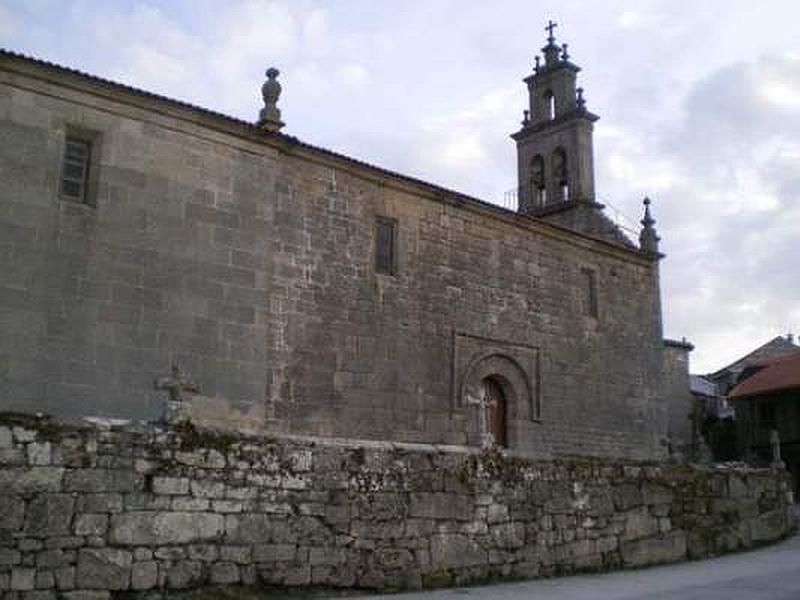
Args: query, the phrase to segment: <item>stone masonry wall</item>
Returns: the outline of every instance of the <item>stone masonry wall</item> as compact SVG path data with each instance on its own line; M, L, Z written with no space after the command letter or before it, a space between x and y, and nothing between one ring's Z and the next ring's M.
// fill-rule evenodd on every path
M38 599L101 600L116 592L187 588L211 584L315 585L382 589L413 588L641 566L715 555L777 540L793 529L792 498L786 473L767 470L711 471L659 464L570 460L543 462L449 447L326 441L315 439L240 438L198 430L190 426L63 427L46 420L5 414L0 420L0 587L2 599Z
M662 352L657 263L636 252L303 144L290 136L267 134L251 125L3 54L0 63L0 391L6 409L74 417L93 415L146 420L159 417L163 400L152 381L176 363L199 385L203 394L259 419L266 431L441 444L475 444L479 433L477 410L464 400L465 369L481 356L524 354L526 383L541 411L509 406L508 439L512 448L543 458L577 453L651 459L663 454ZM93 202L84 205L59 197L59 176L67 135L92 135ZM375 230L378 217L396 222L396 274L375 273ZM586 271L595 274L597 315L588 314Z
M667 433L671 455L676 456L692 456L694 418L693 409L693 397L690 390L689 365L689 356L692 346L685 343L666 339L664 355L665 399L667 418Z

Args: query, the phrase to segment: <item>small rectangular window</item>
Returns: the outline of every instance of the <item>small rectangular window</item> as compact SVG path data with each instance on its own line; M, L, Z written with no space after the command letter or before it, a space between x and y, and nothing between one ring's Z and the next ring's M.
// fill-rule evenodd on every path
M587 268L581 269L582 283L583 288L582 293L583 313L588 316L597 318L598 314L597 284L595 271Z
M87 203L88 198L89 169L91 157L91 145L89 141L72 137L66 138L62 170L60 192L62 197L78 202Z
M396 221L385 217L378 217L376 223L376 240L375 269L377 273L392 275L396 274L396 258L395 254L396 242Z

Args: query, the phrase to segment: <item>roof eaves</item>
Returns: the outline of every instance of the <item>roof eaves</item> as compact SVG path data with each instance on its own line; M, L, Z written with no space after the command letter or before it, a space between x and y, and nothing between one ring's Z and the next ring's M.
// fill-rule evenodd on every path
M597 237L579 232L564 226L531 216L515 212L491 203L441 186L368 163L334 151L307 143L294 136L278 132L268 132L260 128L256 124L193 104L100 77L86 72L0 47L0 58L4 57L22 61L58 72L72 75L114 91L122 91L141 97L158 101L232 124L241 127L266 139L281 142L287 147L301 148L311 152L353 164L368 169L397 181L425 188L438 197L448 196L457 203L462 202L476 205L491 212L538 223L565 233L599 243L642 260L646 259L638 249Z
M800 390L800 384L788 384L790 385L781 386L769 389L762 390L758 390L741 394L735 394L735 389L728 395L728 399L732 401L746 400L750 400L758 397L769 396L776 394L794 390Z
M779 335L757 347L748 353L742 356L738 359L721 368L716 371L703 375L707 378L713 378L717 377L726 371L744 362L749 358L761 350L771 345L782 344L786 343L786 339Z
M694 350L694 345L684 339L680 340L676 340L668 338L664 338L663 342L665 346L680 348L684 349L690 352Z

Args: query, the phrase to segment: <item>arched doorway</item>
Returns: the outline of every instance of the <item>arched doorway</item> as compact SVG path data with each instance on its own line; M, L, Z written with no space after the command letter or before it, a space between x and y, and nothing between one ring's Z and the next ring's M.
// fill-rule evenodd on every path
M482 380L482 384L484 399L486 406L488 421L487 426L488 432L492 434L493 438L495 444L502 447L507 447L508 442L507 431L507 404L505 395L502 387L498 381L490 376Z
M538 421L540 417L540 407L537 393L538 357L534 355L527 357L528 371L522 366L517 358L495 348L490 348L488 352L477 353L465 367L460 389L460 403L456 408L467 411L467 443L478 446L487 445L491 433L492 442L507 448L522 448L530 444L528 438L519 435L528 432L527 421Z

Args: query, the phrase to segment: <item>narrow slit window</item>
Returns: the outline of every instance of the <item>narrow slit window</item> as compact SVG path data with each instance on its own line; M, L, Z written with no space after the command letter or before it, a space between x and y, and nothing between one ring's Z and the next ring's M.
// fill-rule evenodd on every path
M543 97L544 103L544 107L546 120L551 120L555 119L555 97L551 91L547 91Z
M591 269L585 268L581 270L583 282L583 311L585 315L596 318L598 317L598 305L597 290L596 273Z
M376 249L375 268L377 273L392 275L396 274L396 220L380 217L376 220Z
M87 192L89 177L89 169L91 154L91 143L85 140L67 137L66 141L63 160L60 193L64 198L83 203L87 202Z

